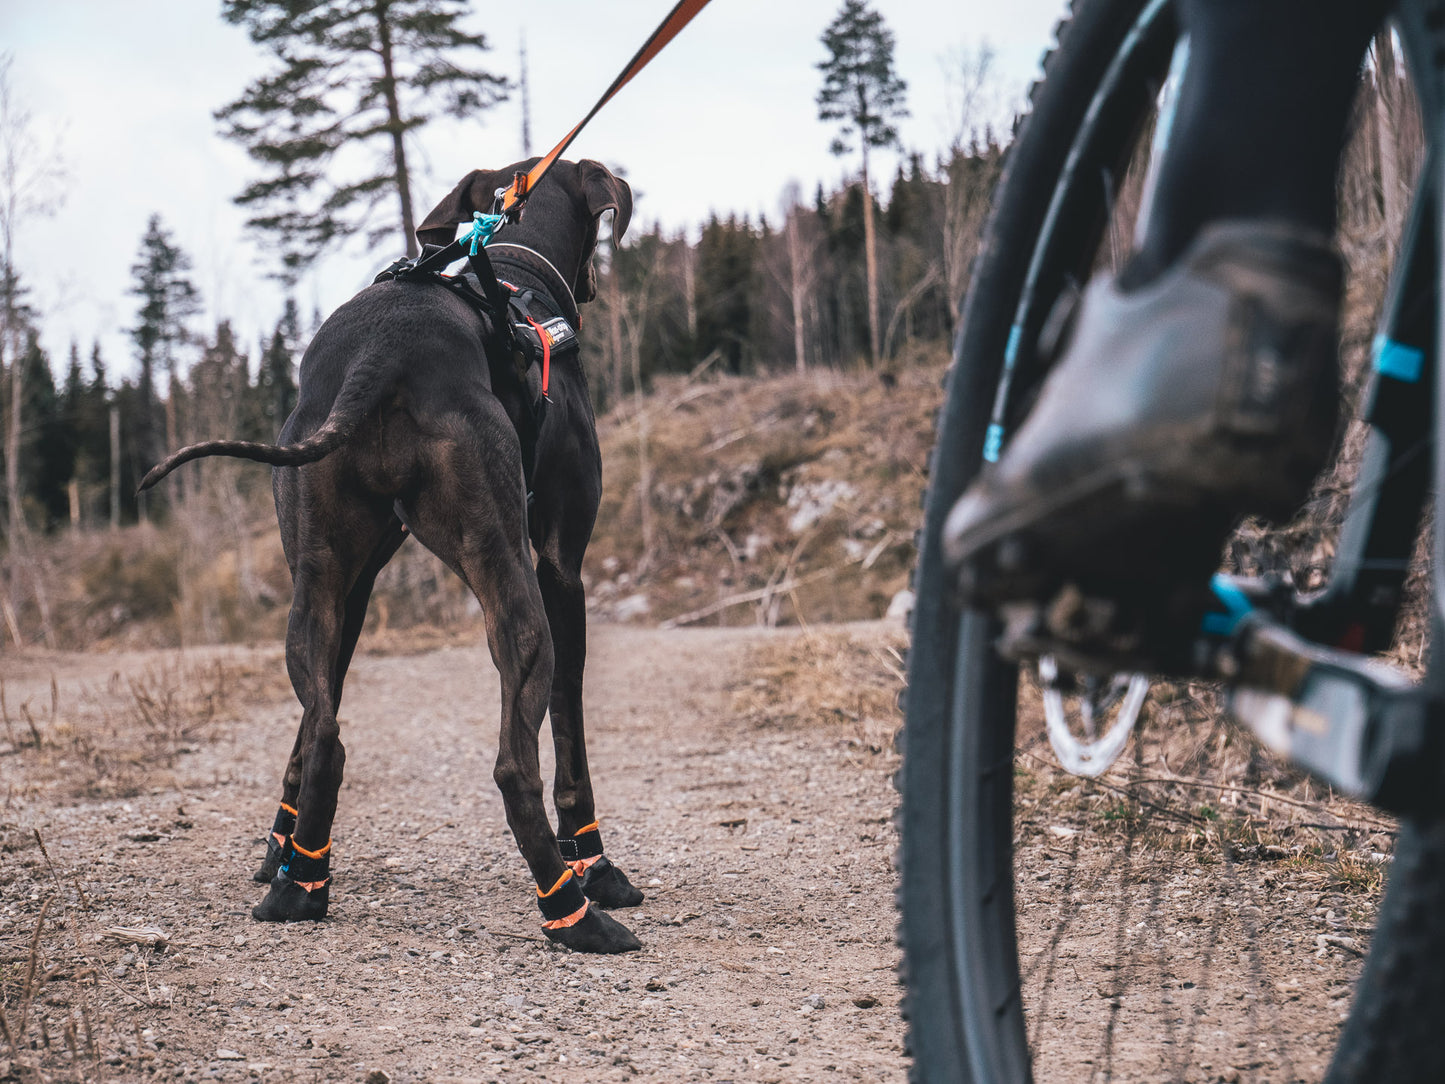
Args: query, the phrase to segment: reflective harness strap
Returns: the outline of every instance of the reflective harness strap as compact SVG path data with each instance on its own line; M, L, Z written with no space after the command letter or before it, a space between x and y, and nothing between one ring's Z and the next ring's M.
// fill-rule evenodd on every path
M580 310L571 286L552 262L543 254L530 247L512 242L497 242L490 247L493 252L499 249L515 249L529 254L537 258L553 275L561 286L571 307L571 313L558 313L566 316L574 326L580 323ZM513 258L509 260L504 257L504 262L511 262L529 273L534 273L534 269L527 267ZM547 306L555 311L556 306ZM503 280L504 285L509 285Z

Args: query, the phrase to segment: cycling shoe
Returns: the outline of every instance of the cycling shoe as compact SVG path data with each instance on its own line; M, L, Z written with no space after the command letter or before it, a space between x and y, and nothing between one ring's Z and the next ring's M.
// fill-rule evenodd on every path
M1113 279L1096 280L1082 299L1071 339L1023 425L949 512L942 547L965 604L994 606L1017 600L1048 601L1065 585L1075 585L1088 597L1139 598L1182 583L1204 584L1219 563L1222 544L1241 514L1286 518L1303 501L1333 442L1338 406L1337 328L1343 265L1326 236L1287 224L1229 221L1206 228L1176 264L1145 285L1124 292Z

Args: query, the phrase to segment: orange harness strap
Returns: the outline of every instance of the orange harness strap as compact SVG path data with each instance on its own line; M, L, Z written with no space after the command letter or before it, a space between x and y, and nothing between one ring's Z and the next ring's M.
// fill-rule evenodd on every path
M542 345L543 355L541 381L541 394L545 399L548 394L550 369L551 337L541 324L536 321L528 314L524 313L525 320L535 330Z

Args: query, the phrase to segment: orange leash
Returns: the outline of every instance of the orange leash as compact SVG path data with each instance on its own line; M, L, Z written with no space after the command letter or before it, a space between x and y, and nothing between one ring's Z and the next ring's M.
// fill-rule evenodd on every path
M588 113L554 148L526 173L517 173L510 188L503 195L499 212L511 216L527 198L540 180L591 119L636 75L705 7L709 0L680 0Z

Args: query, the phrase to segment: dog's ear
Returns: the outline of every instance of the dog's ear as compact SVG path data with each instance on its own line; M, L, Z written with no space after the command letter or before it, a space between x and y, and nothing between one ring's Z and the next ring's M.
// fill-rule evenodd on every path
M614 211L612 230L614 240L620 240L628 227L632 211L632 194L628 183L616 176L602 164L594 160L583 159L578 162L579 176L589 212L594 220L607 210Z
M458 185L431 210L416 231L417 238L423 244L446 245L454 239L458 223L471 222L475 211L490 212L497 188L511 185L512 175L506 172L475 170L466 175Z
M629 186L599 162L583 159L577 163L580 182L591 222L586 239L583 257L577 280L574 285L574 295L579 304L595 299L597 292L597 280L593 257L598 236L598 219L607 210L614 211L612 234L615 242L624 235L630 220L632 208L632 194Z

